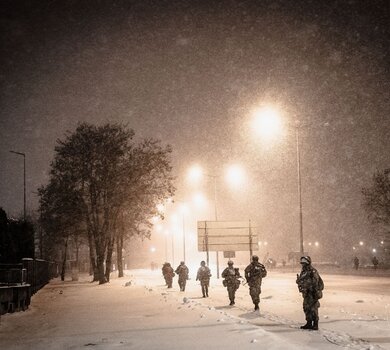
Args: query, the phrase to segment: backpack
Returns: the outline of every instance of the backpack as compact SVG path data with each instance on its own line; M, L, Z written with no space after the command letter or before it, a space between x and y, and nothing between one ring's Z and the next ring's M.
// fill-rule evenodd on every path
M264 266L265 265L259 264L255 264L257 265L252 265L251 268L250 272L251 278L255 278L253 279L259 278L257 277L263 278L267 276L267 272Z
M323 293L322 291L324 288L324 283L320 275L318 274L319 279L318 280L316 291L316 293L317 299L321 299L323 297Z

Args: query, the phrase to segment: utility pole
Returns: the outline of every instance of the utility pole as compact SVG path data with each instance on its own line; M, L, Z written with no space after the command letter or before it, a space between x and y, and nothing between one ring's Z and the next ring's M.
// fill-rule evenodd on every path
M23 209L23 217L25 222L26 220L26 154L24 153L10 150L10 152L15 154L23 156L23 164L24 168L23 172L24 186L24 199L23 204L24 202Z

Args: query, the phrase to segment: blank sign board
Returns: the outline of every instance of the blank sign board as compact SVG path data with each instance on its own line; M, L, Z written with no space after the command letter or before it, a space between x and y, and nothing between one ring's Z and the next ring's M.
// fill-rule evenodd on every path
M249 221L198 221L197 225L198 239L198 251L249 251L258 250L258 237L256 227Z

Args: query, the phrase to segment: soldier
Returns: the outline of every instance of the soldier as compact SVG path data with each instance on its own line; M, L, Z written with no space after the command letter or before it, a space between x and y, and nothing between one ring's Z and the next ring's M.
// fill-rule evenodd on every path
M375 271L376 271L378 266L379 262L376 256L375 255L372 259L373 266Z
M301 292L303 297L303 309L305 314L306 320L306 324L300 327L302 329L318 330L318 324L319 318L318 313L318 309L320 306L319 299L322 298L322 292L324 285L322 280L319 274L316 269L312 267L311 263L311 259L308 255L300 258L300 264L302 265L302 269L300 275L297 274L297 278L296 282L298 285L299 292Z
M168 288L172 288L173 277L175 276L174 271L169 262L164 263L164 264L162 268L162 272L167 285L168 285Z
M201 284L202 292L204 298L207 297L208 297L208 291L209 283L211 275L210 269L207 267L205 261L201 261L200 265L201 265L199 269L198 270L196 279L197 281L199 280Z
M267 273L266 269L263 264L259 263L259 257L254 255L252 258L252 262L245 269L245 277L247 282L249 286L249 292L253 302L255 306L254 311L259 310L262 278L266 277Z
M176 268L175 272L178 276L178 282L180 289L180 291L185 291L186 282L188 278L189 270L184 261L181 261L179 266Z
M238 268L234 268L233 265L233 261L229 260L228 262L228 266L222 273L222 277L224 278L223 283L224 286L227 287L229 297L231 306L235 304L235 293L238 288L239 288L240 282L239 278L241 277Z
M354 267L357 271L359 267L359 260L357 256L356 255L353 261L354 263Z

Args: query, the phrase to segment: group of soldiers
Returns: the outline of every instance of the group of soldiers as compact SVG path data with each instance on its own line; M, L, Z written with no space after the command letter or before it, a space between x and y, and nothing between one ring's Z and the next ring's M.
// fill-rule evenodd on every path
M175 276L175 272L178 276L178 283L181 291L185 291L186 282L189 278L188 279L189 274L189 270L184 261L181 261L178 267L174 271L169 262L164 263L162 269L162 273L164 277L166 284L168 288L172 288L173 278ZM208 297L208 290L211 274L210 269L206 265L205 261L201 261L200 266L198 270L196 280L199 280L201 285L203 297Z
M180 291L185 291L186 283L188 279L189 270L187 266L185 265L184 261L181 261L179 266L174 270L169 262L164 263L162 269L162 273L164 277L166 284L168 288L172 288L173 278L175 276L175 272L178 276L178 282L180 289Z
M306 324L300 327L301 329L318 330L318 323L319 319L318 312L320 305L319 301L322 297L322 292L324 284L318 272L312 265L310 256L304 256L299 260L302 268L300 274L297 274L296 282L299 290L303 297L303 310L305 314ZM259 262L259 257L254 255L251 262L245 269L245 282L249 287L249 293L253 302L255 311L259 310L262 279L267 276L267 271L264 265ZM240 274L239 269L234 267L233 261L229 260L228 265L222 272L223 284L227 289L231 307L235 304L235 294L240 285L243 278ZM168 288L172 288L172 282L173 278L177 273L180 290L184 291L189 272L188 268L182 260L174 272L169 262L164 264L162 270ZM200 282L203 298L208 297L208 289L211 275L210 270L206 265L205 261L202 261L198 270L196 280Z

